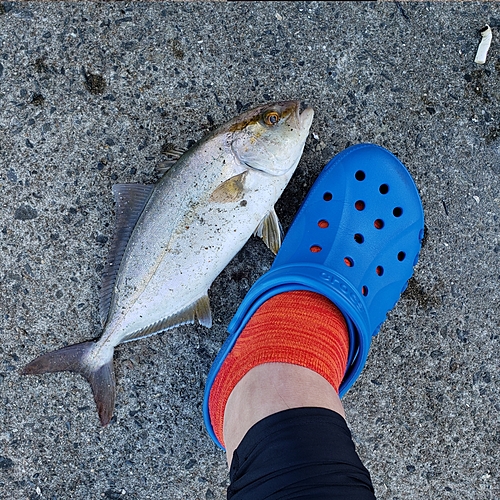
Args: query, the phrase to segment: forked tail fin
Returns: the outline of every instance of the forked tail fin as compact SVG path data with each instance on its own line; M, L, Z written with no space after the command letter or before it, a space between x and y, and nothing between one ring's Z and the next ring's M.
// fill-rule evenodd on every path
M115 380L112 355L110 359L102 365L95 367L89 361L90 354L97 344L91 341L72 345L58 350L47 353L37 358L25 366L21 373L24 374L39 374L66 371L78 373L85 377L91 386L98 413L102 426L106 426L110 421L113 415L115 400Z

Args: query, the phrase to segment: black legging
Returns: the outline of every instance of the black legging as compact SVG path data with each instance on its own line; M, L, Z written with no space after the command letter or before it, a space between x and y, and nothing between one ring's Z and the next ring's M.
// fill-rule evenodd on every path
M375 500L374 492L369 473L358 457L348 428L344 419L338 413L322 408L298 408L283 411L270 416L255 424L247 433L234 453L230 470L230 483L227 498L233 500L295 499L312 500Z

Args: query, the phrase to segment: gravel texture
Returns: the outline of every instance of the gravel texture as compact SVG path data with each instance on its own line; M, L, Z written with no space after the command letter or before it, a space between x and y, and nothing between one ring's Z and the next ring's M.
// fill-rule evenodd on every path
M328 159L351 144L373 141L393 151L411 171L422 197L426 218L426 236L420 260L409 287L374 340L366 368L345 399L347 415L362 460L371 472L378 499L499 499L500 418L499 321L500 3L396 3L259 2L255 3L4 2L0 4L0 397L0 499L222 499L228 479L224 456L206 436L200 407L206 374L225 337L227 325L249 287L271 265L273 257L260 240L252 239L218 278L211 289L214 327L189 326L117 348L115 359L118 388L116 416L109 428L100 428L87 382L70 373L21 378L21 367L42 352L100 336L98 313L100 277L112 231L114 213L111 186L117 182L154 182L168 145L188 146L244 108L274 99L301 98L317 110L301 164L276 208L286 230L307 191ZM485 66L473 63L484 23L493 27L493 40Z

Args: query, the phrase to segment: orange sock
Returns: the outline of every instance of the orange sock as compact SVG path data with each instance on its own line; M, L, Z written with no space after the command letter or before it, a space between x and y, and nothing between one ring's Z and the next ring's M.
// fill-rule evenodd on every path
M311 369L322 376L338 391L346 369L349 346L348 329L343 315L333 303L322 295L306 291L293 291L274 296L261 305L250 319L238 338L232 350L225 360L216 377L209 395L209 410L211 423L218 439L223 445L223 419L227 401L236 384L254 367L266 363L278 362L298 365Z

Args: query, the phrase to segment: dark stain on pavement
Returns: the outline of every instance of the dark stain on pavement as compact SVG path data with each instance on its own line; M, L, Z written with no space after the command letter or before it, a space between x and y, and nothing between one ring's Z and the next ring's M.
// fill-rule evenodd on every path
M96 74L89 73L82 67L82 72L84 76L85 80L84 84L86 89L91 93L97 95L103 94L105 90L107 85L105 80L103 76Z
M171 48L171 49L174 56L178 59L183 59L185 54L183 50L182 49L181 44L178 39L173 39L169 41Z
M421 307L425 309L429 307L439 307L442 303L441 297L438 295L439 291L439 283L435 284L433 288L429 291L426 291L423 286L419 284L419 283L415 277L411 277L408 282L408 286L404 294L404 295L412 301L416 301Z

